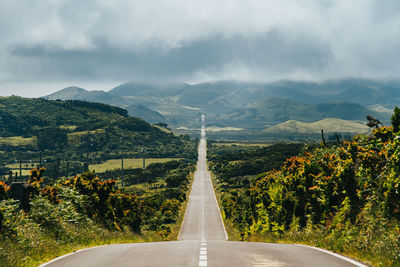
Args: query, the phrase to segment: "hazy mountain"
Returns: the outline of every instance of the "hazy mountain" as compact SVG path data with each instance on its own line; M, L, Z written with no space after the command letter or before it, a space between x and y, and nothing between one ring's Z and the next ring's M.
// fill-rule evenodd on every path
M178 103L189 106L200 107L206 106L208 104L212 101L217 99L220 95L217 90L213 91L214 90L201 90L194 88L190 88L190 91L189 89L185 90L184 91L179 98Z
M48 100L52 100L61 99L59 100L68 99L73 100L80 95L86 92L88 92L84 89L79 87L74 86L70 86L47 96L46 98L50 99Z
M290 120L280 124L268 128L262 131L266 133L277 134L319 134L322 128L326 133L336 133L334 132L343 133L365 133L369 131L369 127L363 124L339 119L331 118L327 118L325 119L309 123L294 120Z
M126 102L123 97L118 96L102 91L89 91L79 87L71 86L49 95L46 98L50 100L58 100L56 99L65 100L79 100L93 102L97 102L117 106L125 106Z
M165 117L158 112L155 111L147 108L141 105L133 105L126 108L129 113L129 115L136 117L142 118L144 120L151 123L167 123L167 121Z
M208 121L221 126L238 126L258 129L290 120L309 122L326 118L334 118L365 121L366 114L375 116L389 124L390 111L396 105L400 105L400 82L379 81L355 79L345 79L347 80L329 81L319 83L299 81L281 81L268 83L252 82L224 81L205 82L192 85L181 82L158 83L152 82L148 83L126 82L106 92L100 91L89 91L76 87L69 87L49 96L50 99L77 99L105 103L126 108L130 106L140 106L158 113L165 118L170 126L177 128L181 126L195 127L198 123L198 118L202 112L207 114ZM152 117L142 109L141 113L137 110L136 116L149 116L147 120L154 121Z
M365 105L372 105L379 104L392 107L400 104L400 84L396 83L392 83L388 84L373 85L367 84L358 84L352 87L345 90L338 94L338 100L345 100L351 102L356 102Z
M230 113L218 117L219 120L232 125L245 127L251 125L259 127L268 125L272 125L290 120L293 120L305 122L312 122L317 120L321 120L325 118L335 118L347 120L352 120L365 121L366 115L371 115L379 118L382 120L388 120L389 118L388 114L384 113L380 113L364 107L360 105L351 103L323 103L314 105L312 104L306 104L288 99L280 98L267 98L258 104L247 108L242 108Z
M190 87L191 86L183 82L167 83L163 84L161 83L158 84L146 83L126 82L110 90L109 93L114 95L127 97L132 96L155 96L162 97L178 95L182 93L186 87Z

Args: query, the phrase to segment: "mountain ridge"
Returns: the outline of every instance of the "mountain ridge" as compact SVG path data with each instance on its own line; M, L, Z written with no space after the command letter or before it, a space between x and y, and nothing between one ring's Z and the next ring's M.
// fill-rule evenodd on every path
M346 79L344 80L321 82L278 81L267 83L258 82L222 81L216 81L193 84L189 84L181 82L169 82L165 84L152 82L131 82L123 83L107 91L80 91L69 97L77 99L104 103L126 108L139 105L160 114L172 128L176 129L181 126L194 127L198 124L198 118L202 113L206 114L209 122L218 125L229 127L243 127L255 129L277 124L292 119L307 122L331 117L340 119L364 121L367 114L375 116L386 124L390 122L390 114L386 111L391 109L400 102L400 81L380 81L356 79ZM66 99L65 94L50 94L51 99L57 98ZM266 99L276 99L268 104L265 103ZM145 120L152 120L142 115Z

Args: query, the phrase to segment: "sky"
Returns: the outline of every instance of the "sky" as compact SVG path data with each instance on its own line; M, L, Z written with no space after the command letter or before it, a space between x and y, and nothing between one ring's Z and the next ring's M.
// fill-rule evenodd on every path
M152 81L177 80L193 83L212 80L273 81L282 79L316 81L347 78L398 79L400 75L400 0L258 0L106 0L0 0L0 95L42 96L72 85L91 90L108 90L121 83L129 80Z

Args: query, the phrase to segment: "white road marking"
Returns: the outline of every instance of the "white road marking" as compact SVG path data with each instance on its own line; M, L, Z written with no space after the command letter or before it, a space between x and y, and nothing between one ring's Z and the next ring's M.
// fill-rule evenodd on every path
M207 261L199 261L199 266L208 266L207 263Z
M201 250L199 251L207 251L207 248L203 247L199 249Z
M207 255L207 251L200 251L200 255Z
M205 240L205 235L204 230L205 226L204 205L204 181L203 179L201 180L202 184L202 240Z
M203 260L207 260L207 255L200 255L199 259L205 261Z
M349 258L333 252L323 249L311 246L304 245L298 244L297 245L297 246L301 246L311 248L328 254L341 259L350 263L356 266L361 267L368 267L368 266L359 262Z

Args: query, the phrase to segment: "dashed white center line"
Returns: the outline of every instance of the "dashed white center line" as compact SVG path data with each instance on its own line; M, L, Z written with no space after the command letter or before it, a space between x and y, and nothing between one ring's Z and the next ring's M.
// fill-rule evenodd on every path
M200 250L199 262L199 266L208 266L207 255L207 244L205 240L203 239L202 238Z

